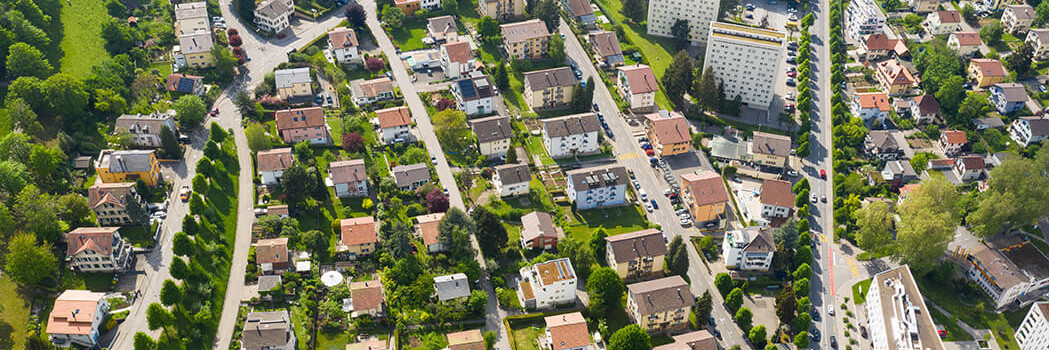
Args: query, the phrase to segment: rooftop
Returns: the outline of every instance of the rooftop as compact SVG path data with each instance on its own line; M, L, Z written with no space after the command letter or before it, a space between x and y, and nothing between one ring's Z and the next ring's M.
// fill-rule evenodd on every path
M868 295L867 300L878 298L881 312L882 325L870 324L870 327L884 327L889 350L909 350L913 349L930 350L940 350L944 348L934 323L908 266L904 265L877 274L873 278L871 284L871 290L877 289L877 295ZM869 316L868 320L873 320L874 316Z
M631 284L627 286L629 295L633 299L637 306L638 313L642 316L665 312L689 307L695 303L694 297L691 292L689 286L681 276L673 275L673 276Z
M610 236L605 238L608 245L615 260L614 263L620 263L633 261L637 259L653 258L659 256L664 256L667 252L667 246L661 231L657 229L648 229L629 233Z
M766 179L763 183L760 196L760 203L789 208L793 208L795 201L795 196L792 190L792 186L790 182L782 180Z
M546 26L545 22L539 19L534 19L519 22L500 25L503 40L508 43L513 43L520 42L535 38L548 37L550 34Z

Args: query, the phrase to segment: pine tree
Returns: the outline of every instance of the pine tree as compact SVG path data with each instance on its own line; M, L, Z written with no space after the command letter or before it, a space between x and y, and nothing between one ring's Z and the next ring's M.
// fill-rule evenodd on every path
M163 150L167 158L177 159L181 157L182 153L177 138L172 130L167 125L163 125L161 130L160 135Z
M707 111L717 111L720 103L719 95L720 95L718 84L715 80L712 67L707 67L702 74L696 77L693 89L693 96L695 96L700 106Z
M678 52L670 66L666 70L661 82L666 93L670 100L676 105L680 106L683 101L683 96L688 90L693 80L692 64L691 59L686 51L683 50Z

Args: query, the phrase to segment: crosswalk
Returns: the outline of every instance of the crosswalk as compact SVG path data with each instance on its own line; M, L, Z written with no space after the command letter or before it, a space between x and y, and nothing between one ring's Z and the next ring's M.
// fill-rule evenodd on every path
M629 152L631 153L627 153L619 155L618 158L620 160L625 160L637 158L639 157L639 153L637 152Z

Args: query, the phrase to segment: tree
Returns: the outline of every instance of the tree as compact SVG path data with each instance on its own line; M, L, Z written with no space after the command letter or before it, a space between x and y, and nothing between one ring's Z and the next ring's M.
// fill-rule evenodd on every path
M647 2L643 0L625 0L621 9L620 10L623 15L634 22L639 23L645 21L647 14Z
M539 0L535 6L534 12L529 13L534 13L535 17L543 21L550 33L555 33L560 23L560 17L559 6L556 0Z
M157 344L150 336L145 333L140 331L135 334L134 339L134 350L154 350ZM119 1L114 0L113 2L119 3Z
M795 271L793 272L792 277L796 280L804 278L809 278L812 274L811 266L807 263L801 263Z
M361 133L355 131L351 133L344 133L342 141L342 148L346 151L351 153L355 153L363 151L365 147L365 142L364 138L359 134Z
M112 17L119 18L126 16L127 12L127 7L118 0L109 0L105 2L105 6L109 15Z
M118 20L114 18L108 18L102 22L101 29L101 37L105 40L104 47L110 54L115 55L127 53L135 47L136 37L136 32L124 21Z
M725 296L731 291L734 286L734 282L728 273L721 272L717 274L715 280L715 286L719 291L721 295Z
M488 301L488 295L482 290L472 290L467 301L467 308L471 313L476 314L480 314L483 312Z
M257 120L260 116L256 107L257 102L254 101L247 92L242 90L243 91L238 92L234 101L242 117L249 120Z
M797 307L797 302L796 297L791 288L782 288L779 293L777 293L775 300L776 301L775 306L776 314L782 324L789 324L793 321Z
M672 26L670 30L675 50L683 50L688 46L690 32L691 30L688 21L685 19L677 19Z
M193 254L195 249L195 245L192 239L184 232L177 232L173 238L172 249L173 253L179 256L189 256Z
M665 92L672 102L676 105L681 105L683 96L687 92L692 81L693 68L691 59L686 51L682 50L675 55L673 61L666 70L664 75L661 80Z
M7 78L12 79L24 76L31 76L41 78L45 78L49 75L53 68L42 53L34 47L24 43L20 42L14 44L9 47L6 60Z
M30 105L22 98L9 96L5 104L7 114L7 118L10 123L10 128L16 131L20 131L28 135L39 136L43 131L43 126L38 120L37 115Z
M733 312L737 310L742 306L743 300L743 291L739 288L734 288L728 294L725 298L725 303L729 310Z
M83 83L78 79L70 75L62 73L58 73L47 78L42 85L42 90L45 97L53 111L65 116L75 116L80 115L87 105L89 99L89 95Z
M26 231L35 233L36 237L42 241L52 243L58 241L65 229L57 216L57 211L50 195L43 192L34 185L28 185L23 188L15 198L10 211L17 220L17 226Z
M240 47L242 44L242 40L240 36L238 35L229 35L227 41L228 44L233 47Z
M352 2L346 6L345 15L352 27L357 28L364 28L366 25L366 13L364 7L358 3Z
M159 303L153 302L147 309L147 318L148 328L151 330L165 328L171 325L174 320L174 316Z
M269 137L266 133L265 129L258 123L250 123L245 129L245 136L247 140L248 146L253 152L268 150L272 147L272 144Z
M166 125L161 128L160 134L162 149L165 157L171 159L176 159L181 158L181 148L175 135L173 130Z
M808 278L803 278L801 279L795 280L792 286L794 294L797 295L808 296L810 293L810 282Z
M749 308L744 307L735 312L734 317L735 322L739 325L741 329L745 330L749 330L751 326L753 314Z
M703 294L697 301L692 310L696 314L696 318L701 321L709 318L711 314L713 306L712 297L708 290L705 290Z
M807 330L811 325L812 321L809 312L801 310L809 310L809 307L802 308L799 306L798 310L800 311L792 324L794 330ZM807 297L803 298L807 301ZM801 304L799 300L799 305Z
M301 234L300 239L302 246L315 255L325 254L328 252L329 242L326 235L322 232L318 230L309 230Z
M589 308L592 314L598 317L603 317L610 310L620 307L620 301L625 288L617 273L613 270L606 267L602 267L592 271L587 280L586 287L590 301Z
M447 211L449 206L449 199L441 190L435 189L426 195L427 208L430 213L438 213Z
M484 16L480 21L477 26L477 32L480 38L483 40L491 42L496 40L500 35L498 23L489 16ZM505 72L505 66L504 69Z
M706 111L717 111L720 101L718 95L718 88L715 80L712 66L708 66L696 80L695 85L693 88L693 95L698 100L698 104Z
M1005 58L1004 66L1010 71L1015 73L1018 78L1025 78L1029 76L1034 53L1034 47L1029 43L1025 41L1010 54L1010 55Z
M1038 27L1040 28L1049 23L1049 2L1043 1L1037 5L1035 9L1036 15L1032 25L1032 27Z
M1010 157L1001 164L991 170L988 181L989 189L980 194L976 203L976 210L968 214L966 222L972 229L972 233L979 237L988 238L999 233L1004 229L1017 228L1034 224L1049 208L1049 204L1044 199L1049 193L1049 176L1045 175L1049 170L1049 147L1042 147L1035 156L1035 160L1017 157Z
M957 111L963 98L965 97L964 80L963 76L953 76L947 78L942 85L939 86L934 96L942 107L944 111Z
M793 344L799 349L805 349L809 347L809 333L803 330L796 334L793 340Z
M470 214L478 229L476 238L482 251L486 255L495 254L497 255L502 247L509 239L508 234L499 217L483 206L474 207L474 211Z
M855 232L856 245L863 249L869 251L878 251L886 248L892 242L892 229L895 222L895 217L891 207L887 203L880 201L872 201L864 206L853 214L858 228Z
M194 128L202 123L207 113L207 108L204 102L199 96L188 94L178 98L173 105L180 126L184 128Z
M671 273L684 277L687 277L687 274L689 265L689 261L687 249L689 249L687 245L682 244L678 246L677 250L678 251L674 253L673 258L669 263Z
M69 193L58 198L59 218L74 227L78 226L82 223L87 222L90 218L92 211L86 198L78 194L73 193Z
M230 82L233 78L235 73L235 69L241 62L239 58L233 56L232 52L224 47L217 45L216 44L211 51L215 63L212 72L216 80L224 82ZM239 48L234 48L234 50L241 49Z
M776 245L781 245L786 248L793 249L797 246L798 224L796 219L792 218L778 228L777 227L773 233L774 241ZM807 198L807 195L803 197L799 195L798 198Z
M608 350L646 350L652 348L650 336L639 326L635 324L631 324L617 330L610 338L608 345Z
M14 236L7 245L7 251L4 269L11 279L22 285L33 285L38 283L46 277L54 275L57 271L57 260L51 252L51 245L46 241L39 245L35 236L26 232Z
M438 225L439 239L446 247L453 243L453 232L457 230L462 230L467 236L476 233L477 229L476 223L463 211L457 207L451 207L445 214ZM468 240L466 245L469 246Z
M937 259L946 251L947 245L953 238L955 229L959 223L956 205L959 196L953 185L942 178L934 178L923 182L920 186L910 191L908 199L899 206L898 212L900 219L897 231L897 241L893 257L899 264L908 264L916 274L922 274L931 270Z
M558 35L553 35L549 41L548 48L548 55L551 60L556 63L564 62L566 54L564 40Z
M499 65L496 67L494 75L494 82L497 87L504 90L509 88L509 78L506 66L504 62L500 61Z
M754 327L749 331L748 336L749 341L753 344L758 348L764 347L767 340L767 333L765 325L759 325Z
M306 198L307 196L316 185L315 180L300 163L294 163L286 169L283 173L281 184L284 190L285 196L289 203L298 203Z
M473 133L468 126L466 122L466 116L464 112L452 109L439 112L433 116L434 130L442 147L446 149L464 150L473 145Z
M162 287L160 294L160 299L161 303L165 306L169 306L176 305L176 307L181 300L183 296L182 289L176 284L172 280L168 279L163 282Z
M813 255L811 250L811 246L806 244L799 247L795 253L794 260L793 262L797 265L804 263L811 264L813 263Z
M441 4L443 12L449 14L458 14L459 10L459 5L458 0L441 0Z
M992 22L982 27L979 32L979 36L982 38L985 43L990 44L995 44L1000 43L1005 30L999 20L993 20Z
M365 61L365 65L366 69L373 73L376 73L380 71L385 67L385 63L382 57L370 57Z
M601 263L603 265L605 264L604 260L607 254L606 250L607 248L606 242L607 232L604 228L599 228L591 237L591 239L589 243L591 250Z
M387 6L382 8L381 15L381 19L384 25L388 28L397 28L401 26L406 16L403 11L399 8L394 6Z
M926 45L926 49L916 54L914 60L916 68L922 73L922 87L929 93L936 93L940 87L944 85L952 77L964 77L962 62L957 59L954 51L949 48L942 42ZM937 99L943 107L944 103L941 101L937 95Z

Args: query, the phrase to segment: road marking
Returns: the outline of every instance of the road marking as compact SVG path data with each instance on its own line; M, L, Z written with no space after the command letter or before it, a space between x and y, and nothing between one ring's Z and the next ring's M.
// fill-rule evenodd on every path
M846 256L846 262L849 266L849 269L854 279L859 279L861 275L861 274L858 263L856 260L850 257Z
M835 285L833 263L834 265L833 252L830 246L831 245L827 245L828 268L830 272L830 294L832 298L835 294L835 288L834 290Z
M621 160L625 160L629 159L638 158L639 154L636 152L630 152L632 153L627 153L619 155L618 159Z

